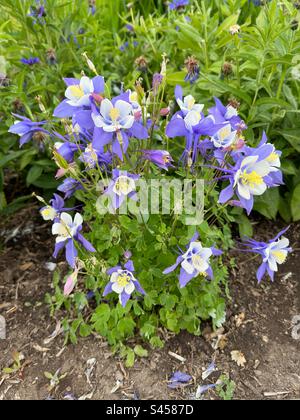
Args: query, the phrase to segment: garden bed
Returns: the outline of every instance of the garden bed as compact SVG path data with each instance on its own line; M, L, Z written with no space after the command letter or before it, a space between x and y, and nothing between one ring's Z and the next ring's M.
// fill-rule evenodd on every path
M44 342L56 329L56 321L50 317L48 308L43 304L45 293L51 291L52 273L44 266L49 260L49 250L52 246L52 239L44 235L48 228L40 221L36 208L27 208L0 227L1 237L9 239L1 251L0 274L0 314L5 317L7 324L7 340L0 340L0 370L10 365L15 350L25 356L18 371L0 379L0 399L71 399L75 398L108 399L185 399L194 398L197 387L204 382L201 378L203 370L214 360L218 370L204 384L215 383L221 374L228 374L236 384L234 399L300 399L300 375L299 358L300 342L292 338L292 320L295 315L300 314L299 253L300 225L295 223L290 230L291 244L296 249L272 285L267 281L258 286L255 278L256 262L249 260L248 255L238 255L238 269L230 274L230 291L232 299L227 311L227 321L223 329L214 334L208 323L204 328L202 337L195 337L187 333L182 333L176 337L164 332L167 342L162 350L150 351L148 358L138 360L134 368L126 369L121 359L112 355L110 349L104 340L97 336L79 340L79 344L64 346L63 333L50 342ZM173 391L167 387L167 380L176 369L189 373L193 378L193 384ZM274 231L278 232L278 226L264 221L256 226L257 237L263 239L273 236ZM55 389L48 391L49 381L43 372L55 373L59 369L63 378ZM238 367L231 357L231 351L241 351L247 361L244 367ZM205 399L219 399L214 390L204 395ZM212 349L219 334L222 349ZM187 360L183 363L170 355L170 351ZM88 364L94 366L88 380L86 375Z

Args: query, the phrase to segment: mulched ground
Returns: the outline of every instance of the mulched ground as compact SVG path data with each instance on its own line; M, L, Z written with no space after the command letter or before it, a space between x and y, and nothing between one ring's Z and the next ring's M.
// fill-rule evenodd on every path
M51 291L51 274L45 265L50 260L54 240L48 236L49 226L41 223L35 206L20 212L11 220L0 223L0 314L5 318L7 326L7 340L0 340L0 400L13 399L133 399L193 399L198 385L213 383L223 374L228 374L236 384L234 399L300 399L300 363L299 359L300 341L292 337L292 319L300 313L300 252L299 248L300 224L292 226L289 235L296 250L278 276L274 285L266 281L258 287L255 277L257 263L246 255L238 255L238 270L232 273L230 281L232 299L229 306L225 328L213 333L208 325L205 329L203 337L194 337L184 332L177 337L169 335L165 349L150 352L148 359L140 359L132 369L125 369L121 360L112 355L104 340L95 336L80 340L78 345L64 346L62 333L51 341L47 340L57 326L58 319L50 318L47 306L43 304L45 293ZM193 383L179 390L172 390L167 387L167 380L176 369L193 375ZM255 230L258 238L265 239L270 237L282 227L265 222L257 225ZM21 368L9 375L2 374L2 369L10 366L15 352L21 354ZM49 372L54 374L57 370L62 378L57 386L49 391L49 382L44 373ZM202 382L202 373L213 360L216 364L217 370L207 381ZM231 351L237 351L247 360L242 367L232 360ZM219 399L213 390L205 394L205 399ZM169 354L170 351L185 358L185 362L181 362Z

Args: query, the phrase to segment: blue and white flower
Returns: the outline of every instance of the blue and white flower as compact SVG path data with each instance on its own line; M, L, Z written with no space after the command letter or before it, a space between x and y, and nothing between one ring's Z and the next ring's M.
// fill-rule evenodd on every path
M93 247L91 243L86 240L81 233L82 228L83 220L82 216L77 212L73 220L72 216L67 213L63 212L58 220L56 220L52 227L52 234L56 236L56 243L55 250L53 256L56 259L58 254L64 247L66 252L66 259L68 263L72 268L76 268L76 260L78 253L75 243L76 242L82 245L87 251L92 252L96 252L95 248Z
M228 124L227 125L223 127L212 137L212 141L215 147L218 148L228 148L232 146L235 142L236 141L237 131L233 131L231 126L232 125Z
M86 76L83 76L80 80L79 84L76 84L68 86L65 92L65 96L67 99L67 103L72 106L76 107L89 106L90 104L90 97L94 92L94 85L92 80Z
M288 255L292 250L289 239L283 236L287 232L289 227L282 231L273 239L267 243L263 242L259 242L255 240L247 238L242 244L244 246L249 249L242 249L243 252L248 252L260 255L264 261L257 271L257 279L259 284L267 273L273 282L275 274L279 270L278 266L282 265L286 262Z
M197 104L195 99L192 95L188 95L182 99L181 97L176 98L179 106L184 115L187 115L189 112L194 111L199 114L201 114L203 110L204 106L204 104Z
M106 296L113 292L117 293L119 296L119 301L122 306L125 307L133 292L136 291L145 296L145 292L138 281L133 274L135 270L133 263L130 259L124 266L124 268L117 266L107 271L107 274L110 275L110 280L106 287L102 296Z
M234 187L236 187L240 196L246 200L250 200L252 196L259 196L264 194L268 187L264 179L270 172L270 166L266 160L259 161L259 156L249 156L242 161L240 169L237 172L235 176L235 182Z
M121 100L117 100L114 105L109 99L104 99L101 103L100 110L100 114L92 113L92 117L96 127L101 128L108 133L117 132L123 129L129 129L133 126L134 122L133 108L131 104L125 101Z
M111 201L112 209L116 210L121 206L126 199L130 199L136 201L138 199L136 190L137 186L136 187L136 182L141 177L138 175L128 173L127 171L113 170L113 176L112 180L109 185L104 194L110 197Z
M218 256L222 254L222 252L212 247L208 248L203 247L201 242L198 239L200 234L196 233L187 247L187 251L178 257L175 264L164 271L163 274L168 274L174 271L180 264L181 268L179 277L180 287L182 288L186 286L192 279L200 275L213 279L213 271L210 264L210 259L213 255Z

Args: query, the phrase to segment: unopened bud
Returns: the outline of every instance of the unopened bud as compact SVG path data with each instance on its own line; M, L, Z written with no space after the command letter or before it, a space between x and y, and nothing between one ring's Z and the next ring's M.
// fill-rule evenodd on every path
M164 117L168 115L169 115L170 111L170 108L168 107L166 108L162 108L160 111L160 115Z
M46 113L46 109L43 103L42 102L41 96L37 95L39 96L36 96L35 98L38 103L40 109L42 113Z
M93 63L88 57L86 52L85 52L83 53L82 54L82 55L86 60L88 66L90 70L96 74L97 75L98 75L95 65Z

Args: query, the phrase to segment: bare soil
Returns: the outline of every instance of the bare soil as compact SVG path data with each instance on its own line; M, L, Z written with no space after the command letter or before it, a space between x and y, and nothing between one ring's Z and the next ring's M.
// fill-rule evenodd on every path
M232 300L228 305L227 321L223 329L214 333L208 324L204 329L202 337L195 337L185 332L176 337L170 335L163 350L151 350L148 358L138 360L134 368L125 370L122 360L112 354L109 347L102 338L95 336L79 340L79 344L64 346L63 333L50 342L43 341L53 333L59 320L50 317L48 307L43 303L45 294L51 291L52 274L44 265L51 260L53 241L48 235L49 225L41 224L36 207L20 211L16 217L0 224L0 292L0 315L6 319L7 340L0 340L0 400L86 399L168 399L177 400L194 398L198 385L216 382L222 373L228 374L236 384L234 399L300 399L300 340L292 337L292 319L300 313L300 285L299 281L300 263L300 225L293 225L288 233L295 251L278 275L274 284L266 280L259 286L254 275L258 264L246 255L237 255L239 269L231 273L230 288ZM193 382L188 386L175 390L168 389L167 379L176 369L188 373L193 377ZM258 239L267 239L279 231L281 226L265 222L257 225L255 231ZM21 354L21 367L9 375L2 374L2 369L11 366L14 352ZM45 372L54 373L60 369L59 376L63 376L58 385L51 390ZM206 381L202 381L202 373L213 360L218 370ZM240 351L246 360L244 367L232 360L231 351ZM219 399L214 390L205 394L205 399ZM181 362L169 354L170 350L184 358L186 362ZM92 364L91 373L87 374Z

